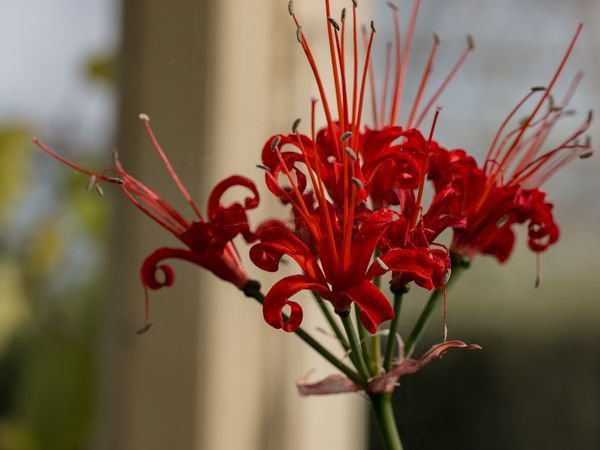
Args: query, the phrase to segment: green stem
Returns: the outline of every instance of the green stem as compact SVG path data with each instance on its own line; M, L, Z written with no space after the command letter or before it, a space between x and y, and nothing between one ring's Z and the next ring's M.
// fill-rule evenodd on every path
M355 311L355 317L357 325L360 340L360 344L362 352L363 357L365 362L370 361L369 342L369 335L360 318L360 307L354 303ZM366 365L370 375L369 365Z
M315 298L319 306L331 329L334 333L345 351L349 351L350 347L346 338L343 332L339 326L333 314L325 302L324 302L319 294L313 291L313 295Z
M407 290L406 286L397 289L394 293L394 317L390 325L388 337L386 345L384 361L383 366L385 371L388 372L391 366L393 354L396 346L396 335L398 332L401 307L404 294Z
M362 377L331 353L314 338L308 333L301 328L295 329L295 334L306 343L343 373L350 379L359 385L364 386L365 384L365 377ZM256 282L251 281L244 287L243 292L249 297L255 298L261 305L264 300L264 296L260 291L260 285ZM289 318L284 314L284 321Z
M403 449L397 428L392 405L392 393L383 393L381 394L371 394L371 400L381 435L382 435L386 450L401 450Z
M445 289L441 288L434 291L431 295L427 303L416 322L405 344L405 355L407 358L411 356L415 348L432 320L433 314L443 298ZM457 255L452 255L452 274L445 288L449 289L456 281L464 270L469 267L469 263L464 259Z
M381 343L380 336L376 335L371 336L371 358L370 362L371 366L370 368L372 376L379 376L381 371L380 372L381 362Z
M350 356L359 374L365 381L368 380L369 376L368 370L362 354L361 349L349 312L348 313L340 315L343 324L348 337L351 350Z

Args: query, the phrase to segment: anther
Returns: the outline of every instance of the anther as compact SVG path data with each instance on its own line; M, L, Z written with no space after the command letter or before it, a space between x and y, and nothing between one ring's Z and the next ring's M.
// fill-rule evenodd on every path
M475 47L475 44L474 39L472 35L468 34L467 37L468 50L473 51Z
M140 329L136 331L136 334L140 335L145 333L151 328L152 324L150 323L149 323L145 325Z
M375 24L374 26L374 21L372 20L371 19L370 26L373 33L376 33Z
M115 184L122 185L124 184L124 181L120 178L114 177L110 177L106 180L108 181Z
M397 11L398 9L397 5L390 1L388 1L387 4L387 6L391 8L392 10Z
M496 223L496 227L499 228L500 228L508 222L509 218L508 214L504 214Z
M281 136L278 135L274 137L271 143L271 151L273 151L274 152L278 147L281 141Z
M292 127L292 133L295 134L297 133L298 129L299 126L301 122L301 118L298 118L293 122Z
M346 8L343 8L341 11L341 21L344 22L346 17Z
M580 154L579 157L581 159L587 159L591 157L595 153L591 150L585 152Z
M294 7L293 0L290 0L288 3L288 11L291 16L295 15L294 14Z
M562 116L571 116L575 115L577 111L574 109L570 109L568 110L564 110L562 114L564 115Z
M551 110L551 112L561 112L563 109L563 107L561 106L553 106Z
M329 156L328 156L326 160L327 160L327 162L331 164L332 163L336 162L337 160L335 156L331 155Z
M302 31L302 27L300 26L298 26L296 33L296 35L298 42L302 44L303 40Z
M352 177L351 180L356 187L361 190L364 189L364 185L362 182L362 181L355 177Z
M336 22L334 18L330 17L327 18L329 22L338 32L340 31L340 27L338 23Z
M340 137L340 141L343 142L344 142L350 139L352 136L353 135L351 131L346 131L348 132L344 132Z
M104 197L104 193L103 188L100 186L101 185L96 183L95 186L96 191L100 197Z
M97 177L94 175L93 174L90 178L88 183L86 187L86 190L90 191L93 186L96 185L97 181Z
M546 87L544 86L535 86L531 88L531 92L535 92L546 91Z
M445 272L444 275L443 285L447 285L451 277L452 272L451 267L448 267Z
M375 260L378 265L383 269L386 271L389 271L390 269L388 265L379 257L378 256Z
M586 135L585 140L584 146L588 148L591 146L591 142L592 140L591 136L587 136Z
M147 122L150 122L150 119L148 115L144 113L140 113L138 116L140 120Z
M357 156L355 152L349 147L346 147L345 149L345 153L354 161L358 160L357 159Z
M262 164L257 164L256 167L260 169L265 171L270 172L270 169L266 166Z
M352 0L353 6L355 8L359 7L358 6L358 1L356 0Z
M587 121L586 120L587 125L590 125L593 120L593 110L589 110L588 114Z
M438 33L434 32L433 35L434 44L437 45L441 44L440 43L440 37Z

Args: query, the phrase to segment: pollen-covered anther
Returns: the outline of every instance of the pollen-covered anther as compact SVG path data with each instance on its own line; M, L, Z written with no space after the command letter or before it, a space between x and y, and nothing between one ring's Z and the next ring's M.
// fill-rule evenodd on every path
M281 136L278 135L274 137L271 143L271 151L273 151L274 152L278 147L281 141Z
M288 3L288 11L291 16L295 15L294 14L294 5L293 0L290 0Z
M301 120L302 119L298 118L293 122L292 127L292 133L295 134L297 133L299 126L301 122Z
M354 150L349 147L347 147L344 149L346 154L354 161L358 160L357 159L357 155L354 151Z
M388 271L390 270L389 266L379 257L378 256L375 260L376 262L383 270Z
M153 324L149 323L145 325L140 329L136 331L136 334L140 335L145 333L153 326L151 325Z
M496 223L496 227L499 228L500 228L503 226L509 221L509 217L508 214L504 214Z
M106 180L108 181L115 184L122 185L124 184L124 181L120 178L114 177L110 177Z
M473 36L470 34L468 34L467 37L467 42L468 48L471 52L472 51L475 49L475 42Z
M344 22L346 17L346 8L342 8L341 13L341 21Z
M397 5L394 3L390 1L388 1L387 4L387 6L391 8L392 10L397 11L398 9Z
M373 20L371 20L370 25L371 29L373 33L376 33L376 30L375 25Z
M343 142L344 142L350 139L352 136L353 135L351 131L346 131L348 132L344 132L340 137L340 141Z
M270 169L266 166L262 164L257 164L256 167L267 172L270 172Z
M579 157L581 159L587 159L594 155L594 151L590 150L580 154Z
M585 124L589 126L593 120L593 110L589 110L588 113L587 119Z
M150 122L150 118L147 114L143 113L140 113L138 116L140 120L147 122Z
M532 91L530 92L535 92L546 91L547 88L544 86L535 86L530 89Z
M299 43L303 44L303 36L302 27L300 26L299 25L296 31L296 37Z
M95 186L96 191L100 197L104 197L104 191L100 184L95 183L97 184L93 185Z
M334 18L330 17L327 18L329 22L338 32L340 31L340 27L338 23L336 22Z
M451 277L452 273L452 271L450 267L448 267L445 272L444 275L443 285L447 285Z
M434 44L437 45L439 45L441 40L439 34L436 32L434 32L433 35Z
M364 185L362 181L355 177L352 177L351 180L354 185L359 189L361 190L364 189Z
M358 1L356 0L352 0L352 1L354 8L357 8L358 6Z
M86 187L86 190L90 191L95 184L96 186L97 181L97 177L94 175L93 174L90 178Z

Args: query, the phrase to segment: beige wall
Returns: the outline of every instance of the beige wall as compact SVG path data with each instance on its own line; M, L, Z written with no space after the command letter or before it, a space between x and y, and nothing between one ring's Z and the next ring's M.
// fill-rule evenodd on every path
M144 256L158 245L173 245L175 241L133 209L122 203L115 219L114 279L115 287L109 313L106 352L108 382L102 394L103 420L98 435L98 449L189 449L250 450L328 448L359 449L364 447L366 401L358 396L305 399L298 397L293 382L313 368L317 377L334 371L309 351L295 337L269 328L263 321L260 307L228 285L190 265L174 264L178 281L172 289L152 294L153 330L140 338L133 333L142 318L142 293L137 270ZM260 181L260 174L255 168L263 142L276 131L288 130L294 118L307 113L310 96L316 94L283 1L265 0L242 2L233 0L164 2L157 1L125 2L125 41L122 62L122 91L120 151L127 168L170 199L180 199L142 132L136 113L148 112L158 135L184 181L203 206L209 187L235 171ZM310 5L298 5L308 31L314 28L315 13L304 14ZM306 327L313 330L316 323L307 309ZM268 286L273 280L255 272Z

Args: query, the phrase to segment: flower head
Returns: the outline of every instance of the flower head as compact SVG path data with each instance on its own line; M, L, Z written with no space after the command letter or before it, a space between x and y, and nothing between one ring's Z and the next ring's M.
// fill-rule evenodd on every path
M154 134L147 115L139 114L154 147L181 193L194 212L196 217L191 220L187 219L159 195L125 170L115 152L114 159L114 167L101 173L95 173L63 158L36 138L33 142L56 159L76 170L90 176L90 186L94 184L101 193L100 183L105 181L115 183L132 204L162 227L170 232L184 244L184 248L161 247L152 252L143 262L140 272L141 281L145 291L145 331L149 326L149 302L148 291L172 286L175 280L174 272L170 265L163 263L168 259L179 259L194 263L208 270L217 276L241 289L248 283L249 279L241 263L236 249L232 241L236 236L241 235L248 241L253 240L253 235L250 231L246 211L258 207L259 195L253 181L241 176L231 176L218 183L210 193L207 206L207 218L203 217L198 207L176 173ZM246 197L242 203L236 202L225 206L221 201L223 195L230 187L240 186L250 191L250 196Z

